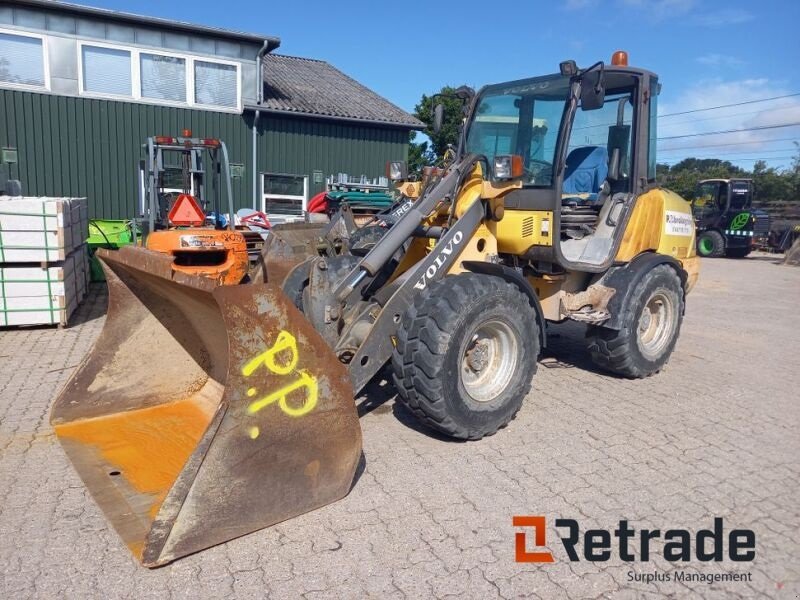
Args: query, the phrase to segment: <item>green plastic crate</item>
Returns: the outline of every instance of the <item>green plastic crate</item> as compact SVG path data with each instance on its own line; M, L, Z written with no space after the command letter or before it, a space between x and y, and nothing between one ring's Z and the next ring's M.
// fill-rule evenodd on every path
M108 247L117 248L132 243L133 239L132 222L125 220L89 220L89 236L86 241L92 248L103 247Z
M90 255L90 268L91 282L105 281L103 269L95 254L96 248L105 248L116 249L133 243L133 222L126 220L97 220L89 220L89 235L87 239Z

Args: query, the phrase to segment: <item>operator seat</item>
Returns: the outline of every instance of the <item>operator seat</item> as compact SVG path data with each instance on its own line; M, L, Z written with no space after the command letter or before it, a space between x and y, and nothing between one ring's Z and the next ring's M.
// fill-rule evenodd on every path
M565 176L563 181L562 194L563 200L579 200L585 203L595 203L599 200L603 200L601 192L604 183L608 175L608 168L609 158L607 149L602 146L584 146L572 150L567 157L565 167Z
M567 238L580 239L593 233L598 218L598 214L609 194L610 189L606 180L608 175L608 150L602 146L584 146L572 150L566 158L565 175L562 188L561 231Z

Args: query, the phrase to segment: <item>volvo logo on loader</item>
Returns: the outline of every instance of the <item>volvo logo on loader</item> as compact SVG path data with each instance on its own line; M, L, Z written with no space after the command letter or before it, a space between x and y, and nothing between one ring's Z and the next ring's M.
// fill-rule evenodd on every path
M452 240L447 243L434 259L434 263L429 266L415 285L414 288L421 290L425 290L427 286L427 282L433 278L444 263L446 257L452 254L455 248L459 245L463 238L463 235L460 231L455 233Z

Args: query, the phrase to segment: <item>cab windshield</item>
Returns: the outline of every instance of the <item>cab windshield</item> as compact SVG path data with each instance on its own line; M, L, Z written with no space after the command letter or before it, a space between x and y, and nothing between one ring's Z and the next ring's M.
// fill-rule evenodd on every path
M496 155L515 154L523 156L525 173L523 184L527 187L548 187L552 185L558 132L569 91L570 79L559 75L552 75L486 87L480 97L466 137L466 152L485 155L491 165Z
M467 133L466 152L485 155L491 165L496 155L515 154L523 157L524 173L522 181L524 187L552 187L559 132L569 94L570 80L559 74L486 87L480 97ZM629 192L633 150L633 127L636 78L626 73L607 73L605 98L601 106L585 110L579 101L567 141L563 193L594 196L598 194L613 162L614 174L611 192Z

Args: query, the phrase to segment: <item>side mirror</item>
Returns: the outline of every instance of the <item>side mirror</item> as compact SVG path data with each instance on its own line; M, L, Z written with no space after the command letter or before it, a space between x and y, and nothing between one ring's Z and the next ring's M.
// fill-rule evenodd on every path
M605 89L601 77L602 71L598 70L592 70L581 77L581 109L585 111L598 109L603 107L605 94Z
M432 126L433 132L438 134L442 129L444 113L444 105L440 103L435 106L434 111L433 125Z

